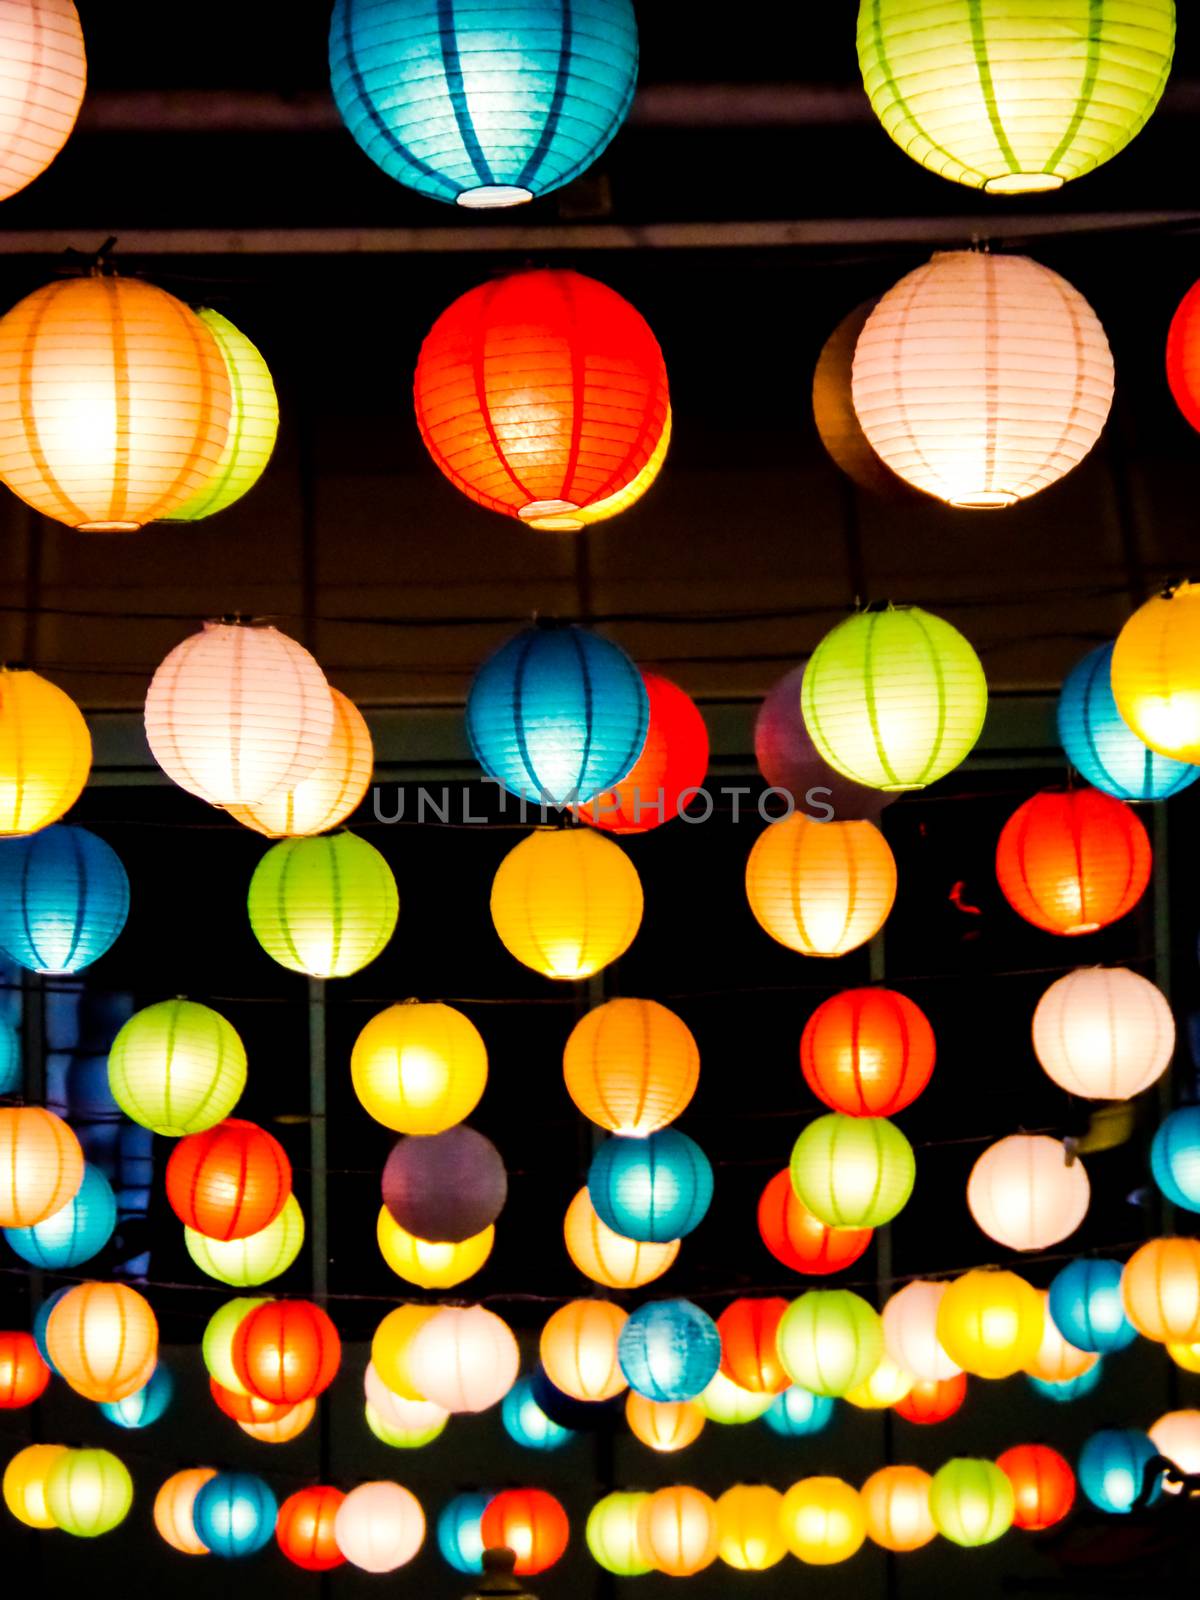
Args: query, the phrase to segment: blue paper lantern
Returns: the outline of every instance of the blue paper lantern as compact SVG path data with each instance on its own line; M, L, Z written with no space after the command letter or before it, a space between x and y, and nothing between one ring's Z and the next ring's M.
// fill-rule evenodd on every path
M720 1367L722 1346L716 1324L705 1312L686 1299L674 1299L645 1303L630 1314L618 1339L618 1362L632 1390L655 1402L679 1402L693 1399L707 1387Z
M555 1450L569 1442L573 1435L570 1429L562 1426L547 1416L538 1403L529 1377L521 1377L502 1399L501 1414L503 1426L514 1442L523 1447L541 1451Z
M113 1424L127 1430L139 1430L150 1426L159 1420L167 1410L174 1395L175 1385L170 1369L160 1362L147 1383L133 1394L119 1401L101 1403L99 1408L103 1416Z
M1063 684L1058 703L1058 732L1064 751L1080 775L1095 788L1123 801L1160 801L1168 798L1200 779L1200 767L1152 752L1130 729L1119 714L1111 686L1111 663L1114 646L1110 643L1093 650L1072 668Z
M120 858L105 841L81 827L57 823L29 836L0 839L0 950L20 966L41 974L74 973L86 968L110 948L125 925L129 907L129 882Z
M278 1507L276 1497L266 1482L255 1474L231 1471L220 1472L201 1487L193 1504L193 1524L198 1538L215 1555L229 1560L252 1555L270 1542L276 1526Z
M455 1570L465 1575L474 1575L482 1572L484 1546L480 1524L494 1493L483 1491L471 1491L458 1494L447 1503L437 1519L437 1543L443 1559Z
M638 38L632 0L336 0L330 31L330 61L333 95L343 120L361 148L391 177L429 198L479 209L512 206L557 189L588 169L606 148L627 116L637 83Z
M1151 1166L1155 1181L1166 1199L1174 1205L1191 1212L1200 1212L1200 1105L1190 1105L1179 1108L1168 1115L1156 1132L1151 1146Z
M1097 1388L1101 1380L1103 1364L1103 1358L1078 1377L1062 1381L1051 1381L1028 1377L1028 1384L1038 1396L1057 1404L1069 1403L1084 1397Z
M1115 1260L1082 1258L1068 1264L1054 1278L1049 1289L1049 1308L1052 1319L1064 1339L1076 1348L1087 1352L1106 1353L1123 1349L1137 1337L1136 1330L1126 1317L1121 1292L1122 1264Z
M1156 1446L1146 1433L1133 1429L1108 1429L1091 1436L1083 1446L1078 1463L1078 1479L1085 1496L1099 1510L1114 1514L1127 1514L1142 1490L1145 1467L1158 1453ZM1150 1499L1152 1503L1161 1494L1161 1480L1156 1484Z
M22 1063L20 1037L16 1029L4 1019L0 1019L0 1096L12 1095L20 1090L22 1081Z
M595 1153L588 1176L588 1191L594 1208L601 1220L616 1232L634 1241L666 1243L690 1233L705 1216L713 1194L712 1166L699 1146L679 1130L669 1127L644 1138L612 1136Z
M797 1385L793 1385L775 1397L762 1419L771 1431L782 1437L789 1438L807 1437L824 1429L832 1418L835 1401L830 1397L815 1394Z
M56 1290L41 1303L33 1316L32 1333L40 1354L53 1373L60 1375L50 1356L46 1336L46 1331L50 1315L56 1305L69 1291L73 1285L68 1284Z
M73 1199L45 1220L29 1227L3 1229L4 1236L17 1255L33 1266L49 1271L65 1271L90 1260L109 1242L117 1221L117 1206L109 1181L99 1169L89 1163L85 1167L83 1180Z

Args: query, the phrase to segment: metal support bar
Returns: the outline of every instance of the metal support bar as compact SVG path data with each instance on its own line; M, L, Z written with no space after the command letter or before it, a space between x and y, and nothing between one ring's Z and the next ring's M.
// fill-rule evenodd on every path
M314 1302L324 1307L328 1297L328 1266L329 1260L327 1194L326 995L324 980L311 977L307 981L308 994L310 1210L309 1227L312 1291ZM315 1420L320 1480L327 1483L329 1468L329 1433L326 1413L328 1394L320 1396Z

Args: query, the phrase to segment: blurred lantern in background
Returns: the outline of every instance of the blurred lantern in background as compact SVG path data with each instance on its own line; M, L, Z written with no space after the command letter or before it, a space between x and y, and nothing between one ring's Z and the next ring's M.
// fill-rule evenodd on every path
M564 1220L564 1236L568 1254L579 1271L604 1287L625 1290L640 1287L662 1276L675 1261L681 1245L678 1239L660 1243L636 1241L617 1233L598 1217L586 1187L574 1197Z
M208 1548L196 1533L193 1514L196 1495L205 1484L217 1475L216 1469L206 1467L183 1470L172 1475L163 1482L156 1494L153 1509L154 1525L160 1536L173 1550L186 1555L202 1556L209 1553Z
M796 1482L784 1496L780 1511L780 1525L785 1539L793 1555L806 1564L823 1566L841 1563L856 1553L866 1538L866 1517L860 1494L846 1482L834 1477L811 1477Z
M75 803L86 783L92 766L92 743L87 723L75 702L54 684L25 668L0 665L0 836L33 834L58 820Z
M852 1117L833 1112L810 1123L794 1143L790 1164L791 1183L802 1204L827 1225L838 1228L874 1228L889 1222L903 1209L911 1194L915 1177L915 1161L909 1140L890 1122L880 1117Z
M83 1181L73 1197L62 1208L40 1222L28 1228L5 1228L4 1235L15 1253L35 1268L48 1271L66 1271L90 1260L108 1244L117 1223L117 1205L110 1184L101 1171L89 1163L85 1167Z
M364 1378L364 1392L368 1411L374 1411L379 1421L389 1429L409 1434L428 1431L445 1423L450 1414L446 1409L424 1398L411 1400L389 1390L372 1364L368 1363ZM446 1308L436 1307L435 1313Z
M663 1487L647 1497L639 1512L639 1539L642 1557L659 1571L671 1577L691 1576L711 1565L718 1553L719 1535L716 1506L708 1495L692 1486Z
M10 1459L3 1474L2 1492L5 1505L14 1518L25 1526L33 1529L46 1530L57 1526L56 1521L46 1502L46 1481L53 1466L69 1453L66 1446L50 1444L34 1444L21 1449Z
M911 1000L893 990L864 988L844 991L823 1002L807 1021L800 1042L800 1062L805 1079L819 1099L833 1110L855 1117L890 1117L913 1102L928 1084L936 1058L936 1042L926 1016Z
M364 1405L364 1417L370 1432L382 1443L390 1448L409 1450L422 1449L435 1441L444 1432L449 1419L448 1414L426 1402L411 1402L394 1400L388 1410L394 1411L397 1405L407 1411L410 1406L425 1407L430 1412L436 1412L436 1419L417 1426L401 1427L385 1416L369 1401ZM314 1407L316 1402L305 1402L307 1406Z
M400 1226L422 1240L457 1243L479 1234L496 1220L507 1199L507 1177L501 1155L487 1138L470 1128L460 1125L431 1136L407 1136L394 1145L383 1170L382 1191L385 1207Z
M822 759L805 723L801 708L804 666L800 664L775 683L759 707L754 730L755 757L760 772L769 786L791 796L796 809L818 820L875 820L896 796L852 782ZM884 470L872 452L872 459Z
M1048 1303L1049 1312L1063 1337L1079 1350L1103 1353L1124 1348L1138 1336L1125 1315L1121 1292L1123 1266L1119 1261L1094 1258L1081 1258L1064 1266L1051 1282Z
M458 1494L448 1501L439 1516L437 1524L437 1543L443 1559L456 1571L468 1576L482 1572L483 1541L480 1526L483 1514L493 1496L489 1492L471 1491Z
M594 827L619 834L647 832L676 817L703 784L708 769L709 741L706 725L694 701L671 681L645 671L641 672L649 704L649 718L644 744L635 762L616 784L577 809L580 817Z
M522 1447L542 1451L553 1451L568 1443L575 1436L573 1431L550 1419L538 1404L528 1377L518 1379L504 1396L501 1407L501 1419L506 1432L513 1441Z
M1118 710L1111 686L1111 667L1114 645L1110 643L1090 651L1067 675L1059 697L1057 717L1059 739L1068 758L1086 783L1119 800L1149 802L1164 800L1186 788L1200 778L1200 767L1168 758L1152 751L1126 724Z
M1172 394L1182 414L1195 430L1200 431L1200 282L1191 288L1180 304L1173 318L1168 335L1166 358L1167 377Z
M774 1398L768 1393L748 1390L735 1383L722 1372L718 1370L701 1393L697 1396L696 1401L707 1420L722 1426L743 1426L760 1419L770 1408Z
M1146 1468L1157 1452L1154 1443L1146 1433L1132 1429L1107 1429L1094 1434L1085 1442L1078 1459L1078 1482L1086 1497L1098 1510L1111 1514L1125 1514L1131 1511L1143 1488ZM1156 1482L1147 1502L1152 1504L1162 1491Z
M778 1394L788 1387L789 1379L780 1362L777 1351L777 1334L779 1325L789 1303L781 1298L740 1298L730 1303L717 1319L716 1327L721 1339L721 1369L731 1381L754 1393Z
M83 1283L69 1290L52 1310L47 1326L47 1341L54 1368L74 1391L96 1402L119 1401L137 1392L152 1376L158 1357L158 1325L150 1305L140 1293L124 1283Z
M991 1543L1003 1536L1012 1525L1015 1505L1014 1490L1008 1476L993 1462L971 1458L956 1458L946 1462L934 1475L930 1485L930 1511L938 1533L957 1545L972 1548Z
M1151 1150L1151 1168L1158 1188L1170 1203L1190 1212L1200 1212L1200 1106L1190 1105L1177 1108L1165 1118L1155 1133Z
M234 1559L250 1555L265 1547L274 1533L278 1508L274 1493L261 1477L245 1472L218 1472L198 1489L192 1507L192 1518L197 1536L214 1555L227 1559Z
M68 1449L54 1461L46 1475L44 1492L47 1512L62 1531L76 1537L93 1538L108 1533L125 1520L133 1501L133 1484L128 1470L118 1458L106 1449Z
M937 1337L948 1356L967 1373L992 1380L1007 1377L1027 1367L1037 1353L1044 1331L1045 1312L1040 1294L1014 1272L990 1269L973 1269L948 1284L937 1313Z
M387 1265L401 1278L424 1289L449 1288L465 1281L479 1271L491 1253L495 1236L494 1226L489 1226L480 1233L460 1242L432 1242L419 1239L398 1225L384 1205L378 1214L376 1234L380 1251Z
M1148 600L1124 625L1115 643L1111 668L1111 686L1120 716L1133 733L1158 754L1187 763L1200 763L1200 650L1195 619L1200 598L1200 586L1184 582Z
M763 1415L763 1419L770 1431L784 1438L807 1437L823 1430L833 1417L834 1402L830 1397L817 1394L793 1384L776 1397Z
M554 1496L540 1489L510 1489L500 1493L490 1501L481 1519L480 1530L485 1550L504 1546L513 1551L516 1557L515 1573L524 1576L533 1576L547 1570L557 1562L565 1552L569 1537L569 1525L565 1510Z
M870 1244L873 1234L872 1228L833 1228L813 1215L798 1199L792 1186L790 1170L786 1169L773 1177L764 1189L757 1210L759 1232L766 1247L777 1260L791 1269L809 1275L825 1275L844 1269L862 1256Z
M1076 1378L1062 1381L1049 1382L1033 1377L1028 1378L1029 1387L1041 1398L1056 1404L1068 1404L1089 1394L1098 1387L1102 1374L1102 1360L1098 1362Z
M246 1392L233 1366L232 1352L233 1342L240 1324L249 1313L267 1302L265 1298L238 1297L225 1303L209 1319L202 1338L202 1354L206 1368L212 1379L224 1389L237 1393Z
M1127 968L1083 968L1057 979L1041 997L1033 1017L1033 1047L1047 1075L1070 1094L1110 1101L1130 1099L1159 1079L1169 1066L1175 1045L1175 1027L1169 1004L1155 984Z
M79 1140L66 1122L41 1106L0 1107L0 1228L30 1228L59 1213L78 1192L85 1178L85 1164Z
M938 1534L930 1510L930 1489L932 1480L928 1474L915 1466L889 1465L878 1470L867 1479L860 1490L868 1537L882 1548L895 1553L911 1552L929 1543Z
M587 1186L591 1202L601 1220L613 1231L639 1242L662 1243L682 1237L695 1230L706 1214L713 1195L713 1170L703 1151L692 1139L672 1127L639 1139L612 1136L601 1144L592 1159Z
M371 1117L397 1132L422 1135L439 1134L463 1120L477 1105L487 1081L487 1052L482 1037L467 1017L453 1008L437 1002L423 1004L414 1000L391 1006L371 1019L358 1036L351 1055L351 1071L355 1093Z
M587 1519L585 1537L588 1548L594 1559L603 1570L619 1577L639 1576L653 1570L652 1565L643 1555L639 1533L639 1520L642 1507L649 1497L643 1493L610 1493L594 1505Z
M345 822L367 793L374 767L374 748L371 734L361 711L344 695L332 686L333 732L323 757L313 771L290 787L275 790L251 805L230 805L225 808L240 823L271 838L308 836L325 833Z
M746 892L752 914L767 934L786 947L810 956L839 956L859 947L877 934L892 909L896 890L896 865L891 851L879 830L869 822L819 822L797 813L765 828L753 845L746 867Z
M333 1380L341 1363L341 1343L336 1327L322 1307L304 1300L270 1300L250 1312L240 1323L233 1339L231 1352L234 1371L248 1392L273 1403L290 1407L322 1393Z
M407 1358L407 1370L417 1391L426 1399L452 1413L479 1413L500 1402L516 1382L521 1359L515 1336L504 1319L480 1306L444 1308L415 1333Z
M916 1380L913 1375L894 1361L885 1351L878 1363L867 1379L847 1392L845 1396L846 1402L862 1410L881 1410L893 1407L902 1401L911 1390Z
M31 1334L21 1331L0 1331L0 1410L19 1409L31 1404L45 1391L51 1377L50 1368L43 1359Z
M278 1216L265 1228L247 1238L228 1241L211 1240L185 1225L184 1234L186 1248L194 1263L210 1277L235 1288L252 1287L268 1282L281 1275L297 1258L305 1237L304 1218L294 1194L289 1196Z
M1122 1277L1122 1295L1126 1314L1137 1331L1147 1338L1162 1343L1190 1344L1200 1341L1200 1241L1189 1238L1163 1238L1149 1241L1138 1249L1127 1262Z
M344 829L335 835L277 841L265 854L253 873L248 894L248 909L253 934L268 955L286 969L325 979L352 975L376 959L393 935L400 909L396 881L383 855L368 842Z
M225 1390L215 1379L210 1378L209 1385L212 1399L222 1413L239 1424L247 1423L258 1425L280 1421L292 1410L292 1403L270 1401L247 1390L243 1383L237 1391Z
M9 10L0 23L0 59L3 63L0 93L10 109L0 144L0 201L18 192L44 172L62 149L74 126L85 91L87 72L85 46L78 13L72 0L24 0Z
M878 1313L860 1296L848 1290L809 1290L792 1303L778 1325L777 1344L779 1358L793 1383L818 1395L840 1396L864 1382L877 1366L883 1352L882 1326Z
M1096 1365L1100 1358L1097 1353L1084 1351L1073 1345L1062 1334L1050 1313L1048 1294L1040 1290L1046 1312L1041 1343L1025 1369L1029 1376L1048 1382L1066 1382L1079 1377Z
M762 1485L737 1485L725 1491L716 1502L719 1558L727 1565L739 1571L759 1572L774 1566L787 1554L787 1545L782 1531L780 1514L783 1498L775 1489Z
M345 1497L342 1492L333 1487L317 1486L296 1491L279 1506L275 1535L281 1552L295 1565L306 1571L326 1572L344 1563L345 1558L338 1548L334 1534L336 1513Z
M261 1231L278 1217L291 1192L292 1167L281 1145L270 1133L254 1124L230 1117L209 1130L183 1138L172 1152L167 1165L166 1188L169 1203L182 1222L208 1238L226 1241L245 1238Z
M23 1072L21 1042L16 1028L10 1023L0 1017L0 1097L10 1095L18 1092L22 1079Z
M996 1464L1009 1479L1014 1495L1013 1525L1031 1531L1042 1531L1062 1521L1069 1513L1075 1501L1075 1476L1069 1464L1058 1452L1046 1445L1034 1444L1013 1446L998 1457Z
M1014 1250L1031 1251L1048 1249L1076 1231L1086 1216L1090 1200L1090 1184L1083 1164L1070 1158L1061 1141L1042 1135L1011 1135L989 1146L973 1165L967 1188L968 1206L977 1225L990 1238Z
M160 1361L146 1383L132 1394L120 1400L101 1404L100 1409L106 1420L128 1431L138 1431L159 1421L167 1411L174 1396L175 1382L170 1369Z
M892 1294L883 1307L882 1322L886 1350L892 1360L922 1381L939 1382L956 1377L962 1370L948 1355L938 1339L937 1326L939 1309L948 1285L942 1282L913 1281Z
M91 965L111 947L125 926L129 905L129 882L120 858L104 840L82 828L60 823L27 837L0 840L0 950L22 968L46 975L75 973Z
M489 908L496 931L508 952L524 965L547 977L571 981L591 976L623 954L639 931L643 911L643 890L636 869L619 847L588 828L538 829L505 855L493 881Z
M239 1100L247 1078L246 1054L240 1038L230 1023L216 1011L200 1003L179 998L154 1004L135 1013L119 1030L108 1058L109 1087L120 1109L134 1121L167 1138L207 1131L225 1118Z
M616 998L589 1011L574 1027L564 1049L564 1074L567 1090L577 1107L591 1121L613 1133L629 1137L644 1137L672 1123L692 1100L699 1079L700 1059L695 1039L684 1021L656 1001Z
M721 1365L722 1341L716 1325L706 1313L686 1299L650 1301L636 1308L626 1319L618 1337L618 1358L621 1370L631 1388L653 1400L666 1402L692 1400L703 1392Z
M424 1540L425 1522L423 1511L415 1496L406 1487L387 1481L363 1482L345 1495L335 1514L334 1535L337 1547L348 1562L362 1570L375 1574L393 1571L411 1561L417 1554Z
M631 1390L625 1401L625 1416L631 1432L643 1444L659 1453L673 1453L686 1448L698 1438L707 1420L697 1401L657 1402Z
M997 847L996 868L1000 889L1014 910L1027 921L1048 932L1069 937L1094 932L1126 915L1139 901L1149 881L1153 857L1144 825L1127 805L1091 789L1062 792L1047 791L1034 795L1016 810L1005 825Z
M1149 1436L1159 1454L1173 1462L1180 1472L1190 1475L1200 1474L1200 1411L1193 1409L1170 1411L1161 1416L1149 1430ZM1175 1494L1181 1492L1181 1485L1164 1481L1162 1486L1165 1492Z
M948 1419L960 1409L966 1397L967 1383L965 1373L958 1372L954 1377L939 1380L917 1379L907 1394L893 1406L896 1414L916 1425L935 1425Z
M618 1352L619 1342L628 1315L612 1302L596 1299L573 1300L555 1311L546 1322L540 1338L539 1351L543 1367L550 1382L564 1394L577 1401L598 1402L620 1394L627 1386L628 1379L621 1369Z

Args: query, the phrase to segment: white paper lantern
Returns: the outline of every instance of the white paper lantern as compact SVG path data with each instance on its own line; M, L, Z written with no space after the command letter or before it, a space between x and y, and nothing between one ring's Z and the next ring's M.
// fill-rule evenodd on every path
M511 1388L518 1375L520 1360L516 1338L502 1318L479 1306L466 1308L450 1307L439 1312L416 1332L408 1352L408 1369L414 1387L429 1400L452 1413L483 1411L498 1403Z
M0 200L7 199L40 175L56 157L72 131L82 102L86 81L86 56L79 16L72 0L8 0L0 9Z
M348 1562L364 1571L378 1574L395 1570L413 1559L424 1541L425 1519L419 1502L409 1490L388 1480L361 1484L347 1494L337 1510L334 1525L334 1542Z
M1068 1237L1080 1226L1087 1212L1090 1199L1090 1183L1081 1162L1068 1163L1062 1143L1044 1135L1013 1135L994 1143L976 1160L967 1187L968 1206L977 1224L987 1236L1011 1249L1025 1251L1046 1249Z
M963 1370L946 1352L937 1337L937 1314L948 1285L941 1282L916 1281L905 1286L889 1298L882 1311L885 1348L892 1360L919 1380L927 1382L942 1382L957 1376Z
M1084 968L1056 980L1043 995L1035 1011L1032 1028L1034 1050L1047 1076L1070 1093L1081 1097L1111 1101L1126 1100L1144 1090L1160 1078L1170 1064L1177 1034L1170 1007L1160 990L1146 978L1125 968Z

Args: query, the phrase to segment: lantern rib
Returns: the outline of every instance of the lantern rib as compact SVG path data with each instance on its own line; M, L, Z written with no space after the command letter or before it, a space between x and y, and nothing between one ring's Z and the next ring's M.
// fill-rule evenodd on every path
M921 136L928 141L932 150L942 157L946 166L962 166L961 162L945 147L937 143L926 130L896 78L886 45L882 19L883 0L872 0L871 25L876 53L884 80L903 116ZM965 167L982 184L986 179L986 173Z
M1089 0L1089 13L1086 29L1087 53L1081 87L1077 96L1073 114L1060 142L1047 161L1043 170L1052 174L1070 150L1088 112L1092 109L1098 81L1101 37L1104 21L1105 0Z
M33 370L40 330L56 299L62 295L68 285L62 283L51 288L43 294L26 329L21 351L18 373L19 411L20 425L26 448L41 480L49 490L63 514L61 520L76 527L89 519L86 510L71 499L52 469L42 445L33 386Z
M478 298L476 323L470 343L470 363L476 404L494 456L508 478L528 504L538 498L518 477L498 436L491 411L486 370L486 339L489 313L504 284L501 280L489 285ZM469 488L466 480L439 448L439 453L456 484L465 489ZM493 495L490 503L497 504ZM427 440L433 436L427 433Z
M1008 138L999 110L990 62L985 20L983 16L983 0L968 0L968 10L973 46L973 53L983 99L991 129L1001 156L1011 174L1020 173L1021 166ZM1099 0L1091 0L1092 9L1094 13Z
M113 471L111 487L110 518L113 522L124 522L128 513L129 487L129 440L131 415L128 355L125 324L120 301L120 293L116 278L103 277L100 281L110 320L110 340L114 412Z
M458 45L455 14L455 0L437 0L437 29L448 96L465 152L482 186L491 188L496 182L478 138L467 96L461 57ZM563 0L564 10L570 0Z
M567 90L569 86L573 59L574 25L571 0L561 0L561 27L559 53L553 95L542 131L534 148L516 180L516 186L531 190L554 140L560 124Z
M910 624L915 626L928 653L928 664L935 680L937 692L937 720L935 734L929 745L925 763L919 774L913 774L920 779L918 787L924 787L928 780L930 772L936 769L946 738L946 723L948 704L947 686L940 656L920 609L914 608L900 614Z
M392 150L424 177L431 179L439 187L448 180L403 142L383 117L368 89L355 48L353 22L356 0L343 0L342 15L343 26L341 42L345 60L355 89L358 105L366 114L375 130Z

